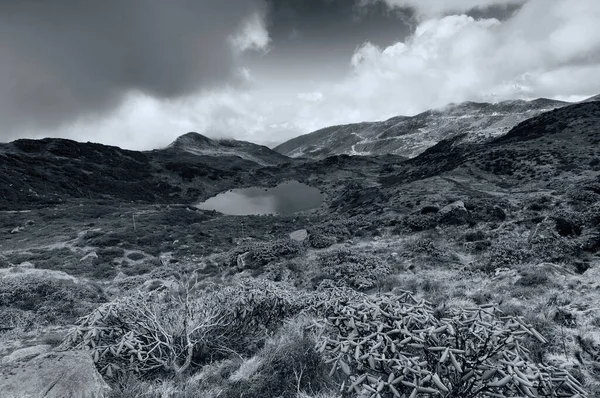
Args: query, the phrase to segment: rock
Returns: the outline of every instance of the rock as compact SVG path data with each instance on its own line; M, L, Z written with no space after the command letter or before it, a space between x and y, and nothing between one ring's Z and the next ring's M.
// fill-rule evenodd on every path
M163 266L168 266L170 263L173 257L173 253L171 252L167 252L165 253L161 253L159 256L159 260Z
M87 398L102 398L110 389L96 369L89 353L84 351L67 351L63 352L52 352L40 355L30 360L17 361L0 367L0 397L35 398L64 398L68 397Z
M71 281L78 284L83 281L62 271L51 270L45 269L41 269L22 267L13 267L9 269L8 268L0 269L0 279L11 278L18 278L26 276L32 278L45 278L50 279Z
M84 262L82 261L97 259L98 257L97 253L94 251L92 251L80 259L80 262Z
M301 229L293 232L289 234L290 239L291 239L298 242L303 242L307 239L308 235L308 233L306 229Z
M467 210L463 201L456 201L442 208L439 212L441 215L445 215L455 211L461 211L467 212Z
M121 281L127 278L127 275L122 272L119 272L113 279L113 281L118 282L116 281Z
M52 346L48 345L38 345L34 346L18 349L12 352L11 354L4 357L0 360L0 364L3 365L15 362L33 358L45 353L51 350Z
M13 228L10 232L11 234L15 234L20 232L25 229L23 228L25 227L20 226L18 227Z
M246 252L237 256L237 266L242 269L244 269L247 267L251 254L250 252Z
M24 268L35 268L35 265L32 263L28 261L26 261L17 265L17 267Z
M471 218L468 210L467 210L463 201L456 201L444 207L439 211L440 219L440 224L455 225L460 225L465 224L469 222Z

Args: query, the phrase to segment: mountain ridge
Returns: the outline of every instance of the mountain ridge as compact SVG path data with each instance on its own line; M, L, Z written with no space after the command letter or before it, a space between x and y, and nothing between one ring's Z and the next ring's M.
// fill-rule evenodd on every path
M469 133L468 139L480 141L502 135L520 122L544 112L571 104L568 102L539 98L530 101L520 100L509 100L496 103L485 103L469 101L457 104L452 103L441 108L429 110L413 116L396 116L380 122L365 122L327 127L292 139L274 148L274 150L291 157L299 157L320 158L338 154L363 155L388 153L408 157L414 157L440 141L465 132Z

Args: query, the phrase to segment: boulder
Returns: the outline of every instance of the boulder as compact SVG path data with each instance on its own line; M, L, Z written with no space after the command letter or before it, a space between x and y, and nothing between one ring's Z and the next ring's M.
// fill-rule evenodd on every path
M67 351L63 352L52 352L40 355L30 360L22 360L0 366L0 396L4 398L87 398L103 398L110 389L96 369L89 353L84 351Z
M46 344L44 345L40 345L32 346L15 350L11 354L4 357L0 360L0 364L3 365L32 358L40 355L50 351L52 347Z
M18 267L23 268L35 268L35 265L32 263L28 261L26 261L17 265Z
M460 225L468 223L471 221L471 218L468 210L467 210L463 201L456 201L442 208L439 212L440 218L439 222L442 224L453 225Z
M442 215L444 215L449 214L453 212L467 212L464 202L459 200L459 201L454 202L444 207L438 212Z
M290 239L291 239L298 242L303 242L307 239L308 235L308 231L305 229L301 229L293 232L289 234Z
M0 268L0 279L19 278L25 277L32 278L43 278L59 280L71 281L78 284L83 281L62 271L43 269L30 268L25 266L18 266L20 267L4 268Z

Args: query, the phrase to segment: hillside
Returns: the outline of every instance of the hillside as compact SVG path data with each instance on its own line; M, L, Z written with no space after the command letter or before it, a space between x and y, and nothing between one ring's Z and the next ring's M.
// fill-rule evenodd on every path
M362 123L330 127L292 139L274 148L276 151L291 157L303 157L320 158L336 154L380 154L389 153L409 157L413 157L442 140L450 138L458 134L467 134L469 140L478 141L504 134L519 122L544 112L569 104L565 102L544 99L537 99L532 101L514 100L501 102L497 104L469 102L448 105L444 108L427 111L412 117L398 116L382 122Z
M187 152L198 156L211 157L237 157L264 166L281 164L290 161L287 157L267 147L244 141L224 139L214 140L197 133L192 132L183 135L179 137L165 149L167 151L171 150Z
M49 138L38 140L22 139L6 144L0 144L0 203L4 209L26 205L45 206L76 198L87 199L108 199L154 203L189 202L214 194L231 185L233 180L240 182L242 177L252 181L247 172L261 167L265 164L278 164L289 159L265 147L243 142L231 141L216 142L197 134L187 134L178 139L167 149L142 152L126 150L116 147L93 143L83 143L70 140Z

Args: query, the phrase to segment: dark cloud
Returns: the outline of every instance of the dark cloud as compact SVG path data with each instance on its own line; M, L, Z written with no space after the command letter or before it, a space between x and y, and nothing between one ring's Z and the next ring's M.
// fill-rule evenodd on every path
M58 0L2 0L0 4L0 116L4 134L27 128L53 128L82 115L105 112L118 106L126 93L136 90L159 98L174 98L192 93L200 88L222 82L231 77L235 64L235 55L229 40L245 21L257 13L265 13L266 4L261 0L124 0L80 1Z

